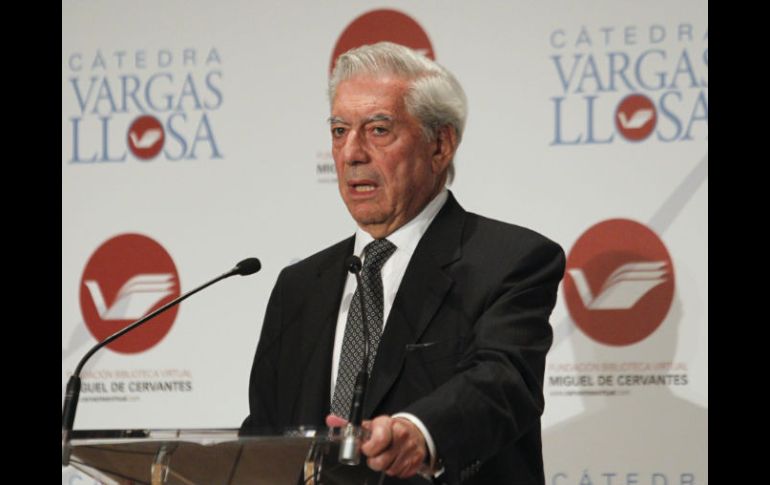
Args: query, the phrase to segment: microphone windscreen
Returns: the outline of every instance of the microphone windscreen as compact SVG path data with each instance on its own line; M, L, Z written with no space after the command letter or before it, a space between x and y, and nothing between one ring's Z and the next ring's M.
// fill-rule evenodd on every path
M261 264L258 258L247 258L240 262L236 266L236 273L243 276L253 274L257 272L261 269Z
M346 267L348 271L354 274L359 273L362 267L362 263L359 257L355 255L350 255L346 260Z

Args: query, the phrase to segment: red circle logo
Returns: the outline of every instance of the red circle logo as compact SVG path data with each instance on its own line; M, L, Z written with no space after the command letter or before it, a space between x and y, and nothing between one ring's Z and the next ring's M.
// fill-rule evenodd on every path
M634 94L626 97L618 104L615 115L615 122L617 130L623 137L630 141L641 141L648 137L653 131L656 125L657 119L657 114L656 109L653 103L648 97L638 94Z
M142 160L148 160L158 155L164 146L165 136L164 130L160 122L155 117L148 115L137 117L130 126L128 132L128 146L132 153L138 158Z
M172 300L180 296L180 283L175 264L166 250L157 242L145 236L137 234L124 234L109 239L94 252L85 267L80 286L80 306L87 328L97 341L101 341ZM111 350L122 353L138 353L149 349L162 340L169 331L175 319L179 306L163 313L108 345Z
M674 291L674 268L667 250L656 234L646 226L627 219L611 219L592 226L576 242L567 260L565 277L562 284L568 310L575 324L591 339L607 345L622 346L636 343L646 338L660 326L671 307Z
M388 41L411 48L433 60L435 57L432 45L424 29L411 17L399 11L388 9L380 9L365 13L353 20L341 34L334 48L329 69L331 73L337 58L342 54L353 48L384 41Z

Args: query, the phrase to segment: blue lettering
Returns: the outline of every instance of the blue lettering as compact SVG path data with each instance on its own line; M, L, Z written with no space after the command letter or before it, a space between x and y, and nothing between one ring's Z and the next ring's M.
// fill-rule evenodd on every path
M611 42L610 38L610 34L614 31L614 27L606 27L598 29L605 34L604 39L604 45L609 46Z
M650 43L653 44L659 43L665 40L666 35L666 31L664 27L657 24L653 24L650 28Z
M693 474L689 473L682 473L680 477L680 485L695 485L695 477Z
M72 123L73 131L72 129L73 137L73 147L72 158L69 163L91 163L97 161L97 156L96 152L90 159L81 159L79 153L79 127L81 119L79 118L69 118Z
M207 74L206 79L206 85L209 89L216 97L217 100L215 104L210 105L206 102L204 102L204 107L209 110L218 109L222 105L223 97L221 91L212 81L214 77L220 78L221 80L222 75L221 71L212 71Z
M70 70L75 71L80 71L82 68L82 56L80 53L76 53L69 56L68 63Z
M122 112L128 112L128 98L132 99L139 112L146 113L146 111L137 98L137 93L140 87L140 81L138 77L133 75L120 76L123 96L122 97ZM129 80L131 85L129 87Z
M575 44L575 47L579 47L581 43L582 44L587 44L585 45L589 47L591 46L591 42L587 29L584 27L582 27Z
M708 63L708 50L707 47L704 51L703 56L704 65L705 65L707 69ZM708 87L706 78L702 78L701 81L701 86L705 88L706 87Z
M118 67L121 68L123 67L123 57L125 56L126 52L124 51L118 51L114 53L118 60Z
M160 68L164 68L168 67L172 64L173 56L171 51L167 49L161 49L158 54L158 65Z
M685 40L692 41L692 24L680 24L678 27L678 40L681 42Z
M601 473L601 477L606 481L594 482L587 469L584 469L580 477L579 485L597 485L601 484L610 485L638 485L641 483L648 483L645 476L644 482L639 482L639 472L627 472L624 477L620 476L620 482L614 480L618 474L614 472L607 472ZM667 475L661 472L655 472L650 475L649 485L689 485L696 485L695 476L693 473L681 473L679 482L675 484L669 481ZM552 475L549 485L566 485L570 483L568 474L564 472L559 472Z
M564 93L566 94L568 90L569 85L571 84L578 65L582 57L582 54L574 54L574 62L570 71L569 78L565 77L561 62L563 56L551 56L551 57L556 65L557 73L561 82Z
M556 479L559 478L567 478L567 475L563 473L558 473L553 476L552 481L551 480L552 485L557 485Z
M638 57L635 64L635 76L640 86L647 90L656 90L663 89L666 84L666 72L659 70L654 72L654 74L657 78L657 82L653 85L644 80L642 65L646 60L648 56L655 54L659 55L662 60L666 60L666 53L662 50L647 50Z
M88 91L84 100L80 90L79 83L79 79L74 77L69 79L73 86L80 110L82 115L85 111L86 106L91 97L92 92L98 78L96 77L92 77L91 76Z
M212 48L209 52L205 62L205 65L207 65L214 62L221 65L221 60L219 56L219 54L216 48Z
M683 50L676 67L671 84L669 87L673 89L679 89L677 82L680 73L689 77L690 83L689 87L694 88L699 86L690 60L686 50Z
M138 50L135 54L135 64L136 68L141 69L147 68L146 67L146 51L144 50Z
M636 45L636 26L627 26L624 30L624 35L625 45Z
M186 66L189 64L194 66L195 64L195 50L193 49L184 49L183 52L183 65Z
M656 133L660 141L667 142L671 142L676 140L680 136L682 128L680 121L673 111L669 110L666 103L669 96L674 96L677 100L681 101L681 93L674 91L670 91L663 94L660 98L658 110L659 114L670 120L675 125L675 132L671 137L667 138L663 135L660 129L662 123L658 122ZM659 115L659 122L662 118Z
M582 136L578 135L577 139L570 141L566 141L562 140L561 127L561 108L562 102L566 99L563 97L555 97L550 99L554 100L555 118L555 128L554 139L551 145L576 145L580 143Z
M565 33L563 29L558 29L553 31L550 37L551 46L558 49L565 47L565 43L564 39ZM562 39L559 41L557 41L557 35Z
M192 74L188 74L185 78L185 81L183 85L182 91L176 106L176 111L184 111L183 104L185 98L191 96L194 104L194 109L199 110L201 109L201 105L197 94L192 76Z
M627 88L632 91L635 89L626 76L626 69L628 68L629 60L627 54L620 52L611 52L608 55L609 57L610 77L608 89L610 91L614 91L617 89L615 83L616 76L620 76ZM619 58L622 62L621 67L616 67L615 62L616 58Z
M588 474L587 470L584 470L580 480L579 485L593 485L589 475Z
M594 114L594 102L598 96L585 96L587 103L587 127L588 131L586 140L585 144L602 144L611 143L615 136L611 134L608 139L602 140L595 140L593 132Z
M198 127L188 159L196 159L195 150L198 141L208 141L211 147L212 153L210 157L214 159L223 158L219 151L215 142L215 140L209 124L207 114L204 112ZM201 133L205 131L205 135Z
M164 147L164 154L168 160L175 161L183 159L187 149L187 144L185 139L179 132L174 129L173 120L178 117L182 117L182 121L186 121L187 118L185 113L173 113L168 119L166 125L166 132L169 137ZM168 150L169 145L168 141L173 138L180 144L180 151L177 157L172 156Z
M106 65L104 59L101 54L101 52L97 50L97 53L92 64L91 68L94 69L101 67L102 69L106 69Z
M666 476L664 474L658 473L653 473L651 479L651 485L668 485L668 481ZM662 479L662 481L658 481L658 478Z
M161 106L156 105L151 94L152 88L156 80L160 78L163 78L173 82L172 74L168 73L157 73L149 78L145 86L145 99L148 105L152 110L160 112L170 111L173 103L173 95L169 94L162 95L162 97L165 101L165 105Z
M577 90L576 89L575 93L583 93L583 82L588 79L594 79L596 84L596 91L600 92L605 90L602 85L600 77L594 59L593 55L588 54L586 62Z
M102 149L103 147L102 156L102 162L120 162L125 161L126 153L125 151L120 158L114 159L109 158L108 139L108 135L109 131L108 127L110 119L110 117L100 117L102 124Z
M686 132L682 139L685 140L692 140L691 132L694 122L699 121L705 122L706 130L708 126L708 104L705 92L701 91L695 103Z
M616 473L604 473L601 475L607 478L607 485L612 485L612 480L614 476L615 478Z
M103 78L100 88L95 101L94 106L91 112L95 114L99 112L100 101L104 100L108 102L109 106L108 110L106 114L115 113L117 110L109 85L107 78Z

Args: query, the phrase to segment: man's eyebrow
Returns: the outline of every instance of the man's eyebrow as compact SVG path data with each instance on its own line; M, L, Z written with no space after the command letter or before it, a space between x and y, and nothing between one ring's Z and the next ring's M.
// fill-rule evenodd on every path
M371 122L384 121L393 121L393 117L389 115L383 114L376 114L371 116L364 119L364 124ZM350 124L340 117L336 116L331 116L326 120L330 124Z
M393 117L389 115L381 114L376 114L374 115L369 117L365 119L365 123L371 122L382 121L393 121Z

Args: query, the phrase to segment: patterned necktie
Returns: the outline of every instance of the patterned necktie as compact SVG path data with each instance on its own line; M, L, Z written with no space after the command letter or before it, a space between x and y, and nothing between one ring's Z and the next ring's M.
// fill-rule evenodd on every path
M365 314L369 333L369 349L368 372L372 370L382 331L384 308L383 285L380 271L382 267L397 248L387 239L373 240L364 250L365 258L360 275L365 309L363 314L360 307L359 287L357 287L350 303L334 394L331 405L331 413L347 419L350 411L356 377L362 365L364 353L364 333L362 323Z

